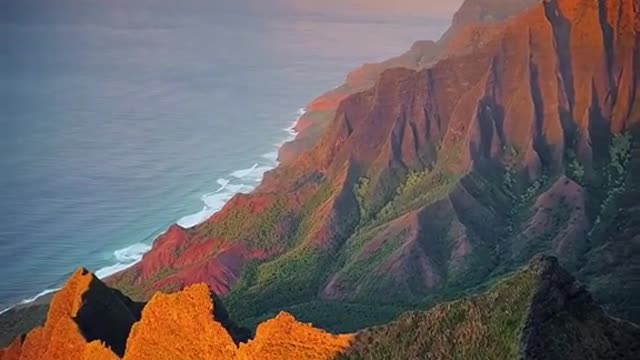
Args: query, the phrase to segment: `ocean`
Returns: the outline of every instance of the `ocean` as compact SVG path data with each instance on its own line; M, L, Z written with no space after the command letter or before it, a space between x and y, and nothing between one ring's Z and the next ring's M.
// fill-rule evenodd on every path
M302 108L323 92L341 83L348 71L363 63L382 60L407 50L414 40L438 38L448 25L448 19L430 19L428 14L380 16L340 13L340 9L314 10L293 9L267 1L143 0L0 0L0 310L58 288L76 267L83 266L103 277L134 264L169 225L193 226L221 208L235 193L251 191L260 181L264 172L276 166L277 147L295 135L291 129Z

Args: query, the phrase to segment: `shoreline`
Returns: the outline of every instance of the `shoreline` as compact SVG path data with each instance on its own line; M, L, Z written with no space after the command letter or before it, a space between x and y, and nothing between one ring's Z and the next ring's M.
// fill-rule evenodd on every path
M298 124L307 112L306 108L299 108L295 119L290 126L282 129L287 135L285 139L278 143L274 144L275 150L261 155L266 160L273 163L260 165L256 163L250 168L236 170L229 174L227 179L218 179L217 182L220 186L217 190L201 195L204 206L202 210L182 217L173 223L186 229L199 225L219 211L236 195L240 193L249 193L255 190L255 186L246 183L252 182L260 184L265 173L278 167L281 162L279 153L285 145L296 141L305 130L299 131ZM156 239L166 232L166 228L161 233L157 233L141 241L114 251L113 255L117 261L94 271L98 278L103 279L125 270L139 263L145 254L152 249L153 243ZM61 286L44 290L34 296L23 299L8 307L0 310L0 317L12 310L18 310L48 303ZM209 196L217 196L216 202L207 200ZM149 244L143 242L150 238L154 239ZM245 184L229 184L233 181L240 182ZM190 222L182 221L186 219L195 220ZM226 193L221 193L226 190Z

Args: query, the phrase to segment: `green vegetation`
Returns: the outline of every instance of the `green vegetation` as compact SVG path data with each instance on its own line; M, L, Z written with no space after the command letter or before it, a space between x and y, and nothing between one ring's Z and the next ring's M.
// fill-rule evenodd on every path
M431 359L467 359L500 360L517 358L520 350L519 341L536 283L534 274L529 271L523 271L500 283L491 291L485 294L439 305L427 312L417 312L407 313L391 324L362 331L357 336L353 347L340 359L414 359L423 358L428 353Z
M328 274L322 270L328 262L328 254L308 243L307 238L317 224L314 222L317 211L330 197L334 190L326 183L320 186L303 208L300 213L295 230L285 244L292 246L290 250L270 261L254 262L247 266L240 280L225 300L225 303L235 319L245 319L254 318L272 309L280 309L289 305L307 301L315 296L322 282Z
M540 194L544 192L551 183L549 176L544 174L534 181L520 194L512 194L514 200L510 212L510 222L513 224L519 224L526 217L527 213L533 202ZM510 230L516 230L514 228Z
M395 198L384 206L370 226L377 226L397 217L407 212L433 203L446 197L457 183L460 177L449 174L441 170L436 169L432 171L427 170L420 172L411 172L402 185L397 189Z
M363 177L357 180L354 190L354 193L359 206L359 210L361 221L362 222L369 218L370 215L366 206L366 202L370 188L370 181L367 177Z
M299 216L300 220L298 222L297 228L291 239L296 244L304 240L312 231L317 224L314 221L314 213L319 208L330 198L333 193L333 188L327 183L323 183L311 198L304 206Z
M394 320L407 309L400 306L391 306L364 304L352 302L321 300L317 300L278 309L264 314L259 317L244 319L242 325L253 329L260 323L276 316L279 311L286 311L292 314L300 321L307 323L311 323L315 326L325 329L334 333L352 333L365 327L369 327L384 324Z
M570 204L561 201L558 206L546 210L553 223L517 250L511 242L531 216L533 203L561 175L544 168L543 175L534 181L526 183L518 170L521 154L515 147L505 146L503 167L461 175L448 172L439 164L433 169L407 171L394 169L395 175L384 172L360 177L351 186L359 211L359 223L354 231L345 230L347 238L337 253L315 248L308 242L322 219L320 210L336 191L327 183L320 183L313 195L296 214L287 213L276 201L265 213L245 222L246 213L228 217L226 225L232 227L240 224L241 230L230 235L246 239L250 234L257 244L284 244L283 253L274 259L250 264L225 302L234 318L249 326L282 310L289 310L304 321L310 321L328 329L344 331L382 323L396 316L400 311L449 299L486 285L486 279L494 279L522 265L533 253L550 251L552 241L566 226L571 214ZM474 200L440 216L429 216L428 240L424 244L437 274L443 277L442 287L424 290L424 279L406 279L402 281L379 271L412 234L401 226L394 230L395 219L446 198L457 185ZM620 135L613 138L610 151L611 164L605 175L609 187L590 238L595 238L599 225L606 234L612 223L606 216L607 212L617 216L620 197L625 188L631 144L630 135ZM513 349L512 333L519 315L513 313L501 320L498 313L482 314L478 321L500 324L483 335L502 338L484 350L507 358ZM318 301L318 293L323 290L332 274L338 285L349 290L351 296L357 287L356 303L343 312L339 309L345 302ZM464 225L473 251L459 263L450 261L455 247L451 234L453 222ZM466 305L453 308L444 324L463 332L475 323L468 318L478 310L473 306L479 297ZM579 183L586 181L585 168L569 150L566 175ZM278 234L276 223L289 223L288 235ZM357 309L385 309L379 317ZM488 344L474 343L474 338L468 348L477 351ZM398 287L398 297L381 296ZM370 254L364 252L367 247L376 248ZM252 228L256 223L259 227L258 236ZM221 234L228 230L222 226ZM393 302L395 306L383 305Z
M263 210L256 213L252 213L246 207L238 206L231 208L232 212L221 219L214 224L207 224L203 232L206 238L216 237L220 237L237 242L243 241L253 248L270 248L276 246L280 246L282 242L281 236L278 232L278 225L287 213L283 200L277 198L270 206Z
M511 145L505 145L503 149L503 155L505 163L505 169L503 177L503 186L508 193L512 193L516 190L514 188L518 181L518 166L519 162L520 154L519 150L515 147Z
M351 254L351 261L340 271L339 275L342 281L354 284L362 279L367 279L367 284L359 284L372 291L384 281L384 275L380 274L376 275L375 272L383 262L389 258L402 244L407 235L407 231L403 230L392 237L384 240L378 249L369 256L365 256L355 253L367 244L375 234L371 232L361 236L356 237L353 242L356 244L350 244L347 254Z
M244 273L239 283L225 299L225 303L232 317L242 322L269 312L276 311L291 305L308 301L314 297L326 276L326 272L322 271L328 260L327 256L318 250L302 246L272 261L252 264Z
M576 128L566 132L565 137L565 149L564 154L565 172L566 176L582 186L585 186L585 168L578 158L577 150L578 148L578 140L581 135L579 129Z
M593 226L588 235L591 242L600 243L604 241L608 235L609 231L619 214L619 203L626 190L627 178L627 167L631 158L631 150L632 136L628 133L614 135L609 150L609 154L610 162L607 171L607 179L606 194L600 206L599 211Z
M568 160L567 171L567 176L573 180L580 185L584 185L585 179L585 168L578 159L574 150L569 150L567 153Z

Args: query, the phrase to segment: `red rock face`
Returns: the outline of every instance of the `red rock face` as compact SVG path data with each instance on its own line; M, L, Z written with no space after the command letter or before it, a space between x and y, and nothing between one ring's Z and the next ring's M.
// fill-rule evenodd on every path
M570 225L552 240L555 253L568 258L581 246L585 231L590 226L579 184L557 179L565 173L569 152L586 167L586 177L594 176L593 159L607 155L611 134L636 127L640 118L640 80L639 9L636 1L551 0L509 19L513 11L529 8L531 1L515 2L496 18L508 20L497 24L485 16L484 7L497 4L487 0L478 8L462 9L453 31L439 43L419 43L405 55L382 64L365 66L349 75L346 85L314 101L300 124L303 135L288 148L284 164L269 173L255 193L236 197L205 224L186 231L175 226L159 239L141 263L112 279L119 287L139 290L144 298L157 289L174 290L195 282L204 282L221 295L227 294L241 277L246 265L254 260L272 260L295 249L314 249L326 254L341 254L354 238L363 216L354 187L359 179L366 178L377 203L368 204L376 213L397 196L396 192L410 171L434 171L456 179L434 203L404 210L380 226L358 253L349 255L345 266L333 268L318 293L327 298L352 299L365 294L367 283L382 287L380 291L418 297L471 275L481 277L485 274L473 266L474 255L495 253L498 220L507 216L511 203L501 194L489 193L483 179L499 177L507 165L513 166L515 176L530 184L545 174L559 181L535 203L535 212L512 247L516 257L529 255L518 246L537 241L533 234L549 227L545 208L570 204ZM365 261L376 264L360 278L352 275L354 264ZM398 238L397 249L373 261L392 237ZM320 124L312 118L323 111L331 115L331 121ZM446 227L432 221L439 216Z
M526 257L531 254L521 254L522 249L529 248L538 236L549 233L554 226L558 216L568 217L565 225L551 240L555 253L560 254L565 258L571 258L581 253L581 249L586 248L586 235L590 224L586 212L586 191L580 185L565 177L561 177L544 193L538 198L532 209L534 213L513 242L514 249L513 253L515 257Z
M22 352L23 340L22 338L16 338L7 348L0 350L0 360L20 360Z

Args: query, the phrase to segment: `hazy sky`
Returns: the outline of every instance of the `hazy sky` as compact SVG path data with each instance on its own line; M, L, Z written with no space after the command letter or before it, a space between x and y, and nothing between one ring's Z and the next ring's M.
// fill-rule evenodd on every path
M342 12L353 13L357 12L364 13L370 13L378 15L386 14L393 15L406 15L432 17L450 17L459 7L463 0L275 0L275 2L286 4L291 7L306 11L323 11L332 10L338 12Z

